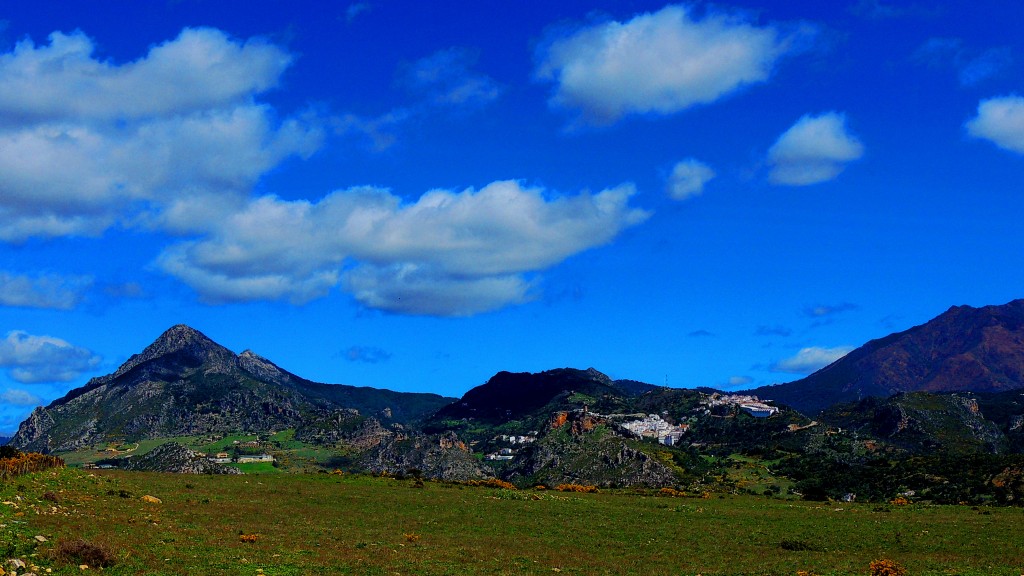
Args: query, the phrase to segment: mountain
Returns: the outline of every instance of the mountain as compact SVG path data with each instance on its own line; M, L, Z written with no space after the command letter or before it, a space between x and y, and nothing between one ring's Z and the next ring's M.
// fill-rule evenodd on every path
M925 324L869 342L830 365L803 379L786 384L762 387L747 392L789 405L806 414L814 414L836 403L854 401L867 397L887 397L900 392L999 392L1024 389L1024 298L1003 305L981 307L955 306Z
M563 368L537 373L521 373L499 372L485 383L470 390L459 400L439 410L428 422L436 425L448 421L470 419L494 425L513 420L519 420L538 416L545 420L557 409L586 404L598 411L614 411L623 405L624 399L637 396L656 387L632 381L614 381L606 375L592 368L585 370Z
M211 433L263 432L296 427L298 436L306 423L343 422L347 431L359 429L358 420L374 417L388 423L404 424L425 418L453 400L434 394L402 393L372 388L317 383L295 376L249 350L237 355L194 329L180 324L169 329L140 353L132 356L112 374L93 379L43 408L37 408L21 426L11 442L14 447L45 452L73 450L113 440L129 441Z

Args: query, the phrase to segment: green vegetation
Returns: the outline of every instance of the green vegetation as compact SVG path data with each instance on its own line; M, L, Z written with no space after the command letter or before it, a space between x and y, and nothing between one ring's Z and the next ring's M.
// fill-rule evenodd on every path
M1024 561L1024 510L1017 508L816 503L750 496L678 497L670 491L604 490L597 494L487 488L428 482L418 489L415 481L332 474L288 475L201 476L66 469L33 473L0 485L0 551L5 559L19 558L57 574L81 574L80 558L90 557L108 563L104 575L248 574L273 576L314 574L511 574L793 575L802 570L821 576L865 575L873 561L890 558L914 575L1017 576ZM147 494L161 499L159 504L141 500Z

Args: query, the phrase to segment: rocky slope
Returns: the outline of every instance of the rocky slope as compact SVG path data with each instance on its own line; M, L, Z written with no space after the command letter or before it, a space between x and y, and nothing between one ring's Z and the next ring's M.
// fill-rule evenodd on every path
M621 430L607 419L579 411L555 413L542 437L523 452L503 474L506 479L521 485L543 484L549 486L569 483L607 487L652 487L671 486L680 483L680 474L671 468L672 458L670 454L662 461L647 452L656 450L651 446L644 446L623 434Z
M452 400L438 395L401 393L371 388L314 383L294 375L249 351L237 355L188 326L181 325L170 328L140 354L134 355L112 374L94 379L44 408L37 408L20 427L11 444L19 448L45 452L74 450L101 442L215 433L262 432L301 427L306 423L330 421L334 413L347 410L388 423L405 423L426 417Z
M452 433L436 435L391 435L358 458L358 468L376 474L386 473L392 475L410 475L445 481L461 481L492 477L492 472L480 464L465 443Z
M940 453L955 455L979 454L1020 453L1024 437L1024 404L1020 393L941 393L911 392L898 394L888 398L869 397L856 402L833 405L820 415L823 422L861 439L875 450L897 450L918 455Z
M241 474L240 469L233 467L211 462L196 452L180 444L174 442L170 442L157 447L144 455L128 457L118 462L120 468L127 470L140 471L152 471L191 474Z
M983 307L955 306L926 324L867 343L834 363L803 379L791 383L759 388L749 392L790 405L806 414L814 414L836 403L854 401L867 397L887 397L900 392L926 391L931 392L997 392L1024 389L1024 298L1004 305Z

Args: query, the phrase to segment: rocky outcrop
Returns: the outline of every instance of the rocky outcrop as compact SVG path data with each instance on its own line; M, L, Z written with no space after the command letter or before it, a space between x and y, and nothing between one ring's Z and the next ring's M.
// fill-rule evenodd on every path
M296 440L321 445L334 445L341 444L360 450L365 450L376 446L391 436L392 432L384 428L378 419L362 416L357 410L349 409L343 409L325 413L318 417L306 419L296 431L295 436Z
M143 455L125 458L119 466L125 470L166 472L188 474L241 474L240 469L212 462L194 451L180 444L173 442L168 442Z
M502 476L516 484L535 484L556 485L566 483L593 485L604 487L661 487L676 485L680 480L675 472L642 449L640 444L623 435L617 425L597 415L578 412L557 412L551 419L551 427L543 437L522 452Z
M424 478L447 481L461 481L488 478L494 475L480 464L461 440L453 432L439 435L415 435L408 437L390 436L359 459L359 467L373 473L385 473L394 475L421 474Z

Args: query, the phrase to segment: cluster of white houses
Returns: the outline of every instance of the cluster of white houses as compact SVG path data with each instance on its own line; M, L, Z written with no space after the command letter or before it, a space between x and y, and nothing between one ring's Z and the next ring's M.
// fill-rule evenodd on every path
M688 424L673 425L669 423L656 414L650 414L643 418L626 422L622 424L623 428L641 437L655 438L662 444L670 446L677 445L689 427Z
M748 395L725 394L715 393L709 396L703 403L708 406L735 405L757 418L766 418L778 413L779 408L767 404L756 396Z
M508 443L514 445L525 445L536 441L535 431L528 435L513 435L503 434L494 438L494 440ZM485 456L486 459L492 461L505 461L512 460L516 454L516 450L510 447L504 447L495 452L490 453Z

